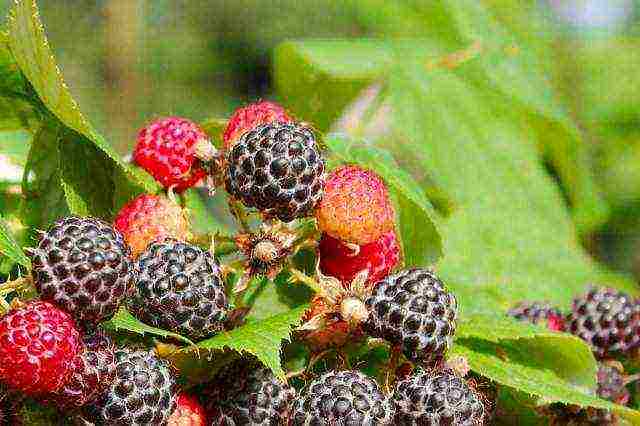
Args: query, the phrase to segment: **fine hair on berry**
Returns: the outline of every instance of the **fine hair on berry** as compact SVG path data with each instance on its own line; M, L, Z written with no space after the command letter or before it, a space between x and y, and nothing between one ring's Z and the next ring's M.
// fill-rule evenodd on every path
M33 267L32 273L36 287L40 294L41 299L54 303L72 314L81 325L103 321L112 317L125 297L132 288L135 277L135 273L129 250L122 235L103 220L90 217L72 217L59 219L41 236L37 248L29 250Z
M456 299L452 293L448 292L443 283L434 273L425 269L415 268L401 271L389 276L375 285L373 293L365 301L370 316L363 326L364 330L371 336L385 339L393 345L398 345L404 354L409 360L430 366L434 366L441 362L451 344L456 329L457 307Z
M210 253L192 244L171 239L153 243L139 257L136 262L138 274L134 295L128 300L128 305L134 315L147 324L169 330L196 339L208 336L222 330L229 310L229 306L219 265Z
M302 124L273 122L263 124L244 134L233 144L233 148L227 153L226 190L234 197L242 201L245 206L256 208L267 216L277 218L285 222L289 222L297 218L311 215L322 196L322 190L324 183L324 161L312 130Z
M347 370L337 372L331 371L326 373L308 385L294 403L290 421L290 426L349 426L353 425L374 426L384 426L393 424L394 411L388 397L383 394L375 380L358 371Z

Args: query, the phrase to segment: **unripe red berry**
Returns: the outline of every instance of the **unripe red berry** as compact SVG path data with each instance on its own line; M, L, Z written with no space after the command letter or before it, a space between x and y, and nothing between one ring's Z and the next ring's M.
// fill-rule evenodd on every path
M373 284L386 277L397 264L400 258L400 248L394 231L384 234L374 242L360 246L352 247L324 233L319 243L320 261L320 268L323 273L337 278L344 283L350 283L358 273L364 270L368 272L367 284Z
M208 140L207 136L199 126L190 120L178 117L170 117L157 120L140 130L136 146L133 155L134 161L140 166L146 170L166 189L171 188L178 193L193 186L207 174L196 156L196 148L199 143L204 143Z
M132 252L134 258L144 251L150 243L156 241L160 242L170 238L185 240L189 233L189 226L185 211L176 203L166 197L148 194L142 194L124 206L114 220L114 227L121 232Z
M316 216L320 230L339 240L360 245L369 244L379 239L383 234L393 231L395 224L395 213L386 186L380 177L372 171L363 169L357 166L343 166L330 173L325 182L323 197L316 210Z

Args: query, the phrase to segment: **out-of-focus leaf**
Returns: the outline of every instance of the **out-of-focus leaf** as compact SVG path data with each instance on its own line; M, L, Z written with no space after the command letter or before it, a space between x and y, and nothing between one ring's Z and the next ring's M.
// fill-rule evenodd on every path
M470 85L449 72L440 69L425 74L419 65L398 67L390 76L390 95L395 130L413 143L398 145L399 155L412 155L420 159L439 187L445 190L454 203L453 213L441 227L445 256L438 269L445 280L453 285L463 306L472 309L481 291L486 291L505 308L525 299L549 300L566 305L591 282L598 282L603 276L577 243L574 229L559 192L538 160L533 133L523 124L517 111L510 112L508 106L481 102L482 93L475 92ZM614 284L636 293L636 286L629 281L619 280Z
M448 10L452 16L463 43L471 46L474 42L478 47L478 56L458 67L464 80L489 91L496 88L504 94L504 103L516 100L529 112L529 121L538 133L538 142L556 169L570 198L575 222L580 232L585 233L591 231L605 220L608 213L606 206L592 176L587 148L577 127L570 117L565 105L561 103L551 84L547 69L530 42L511 31L497 20L492 9L482 2L469 0L448 2Z

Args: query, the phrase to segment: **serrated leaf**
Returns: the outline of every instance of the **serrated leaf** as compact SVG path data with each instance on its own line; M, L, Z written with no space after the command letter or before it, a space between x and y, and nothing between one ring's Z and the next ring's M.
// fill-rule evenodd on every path
M8 227L3 218L0 214L0 255L8 258L14 262L19 264L27 268L30 268L31 263L15 239L11 234Z
M396 131L413 143L397 146L404 151L400 155L412 155L419 158L438 186L446 190L454 203L453 212L441 228L446 256L438 267L439 272L458 294L462 305L471 309L481 290L495 293L503 309L521 300L549 300L567 306L575 295L581 293L589 282L599 282L603 275L578 244L573 227L560 194L538 160L533 134L515 110L510 112L507 106L481 102L481 96L470 85L448 72L435 70L428 74L422 72L422 64L408 65L395 69L390 78L390 98L393 108L393 118ZM632 282L622 279L614 284L634 293L638 290Z
M574 405L611 409L634 424L640 423L640 412L597 398L594 394L593 389L586 389L579 383L573 382L565 376L575 369L575 364L570 364L571 360L563 358L568 352L561 353L551 350L555 347L559 348L563 346L545 345L541 347L538 341L520 340L511 343L503 341L500 345L483 340L472 339L457 342L451 353L466 357L473 370L491 379L500 384L518 389L529 394L544 398L545 402L561 402ZM595 369L592 375L595 381Z
M442 243L438 230L439 219L430 202L423 191L410 174L399 168L396 162L389 152L364 141L356 141L340 135L327 135L325 142L335 159L344 163L355 163L373 170L381 176L397 199L399 206L399 227L401 240L403 244L404 259L406 266L422 266L433 263L442 256Z
M144 324L136 318L123 306L121 306L112 319L106 323L106 327L116 330L123 330L142 335L149 334L165 337L171 337L186 343L189 345L196 345L191 340L176 333L164 330Z
M77 104L70 93L64 81L48 44L35 0L17 0L10 12L7 24L9 32L8 44L12 54L24 76L28 79L43 105L66 126L85 137L104 153L120 172L124 173L138 185L143 187L150 192L156 192L159 187L124 162L114 150L94 128L81 112Z
M300 324L303 313L308 309L308 305L304 305L284 313L257 321L252 321L230 331L221 333L211 338L198 343L197 347L201 349L214 350L232 349L242 353L246 352L255 356L281 379L285 379L285 374L282 368L280 359L282 342L288 340L293 328Z
M495 312L486 311L462 312L458 321L455 337L457 343L465 344L468 340L484 340L497 344L508 344L523 345L532 350L531 358L539 358L541 363L556 371L557 375L579 388L593 391L596 386L596 377L597 365L589 346L583 341L573 335L551 331L541 326L536 326L513 319Z

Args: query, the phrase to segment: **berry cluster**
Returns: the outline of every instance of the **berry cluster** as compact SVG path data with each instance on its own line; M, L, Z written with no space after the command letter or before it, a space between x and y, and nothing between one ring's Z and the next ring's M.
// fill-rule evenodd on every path
M82 424L107 425L302 425L483 424L487 417L482 395L444 360L456 330L457 300L434 271L427 268L400 269L401 251L396 232L396 216L384 179L373 171L354 165L344 165L327 172L320 141L310 126L296 121L275 103L261 102L239 109L228 123L220 150L215 149L204 131L191 121L176 117L158 120L141 129L132 160L147 171L166 189L166 194L142 194L126 203L113 219L113 225L93 217L63 217L53 223L28 253L32 261L32 278L40 300L12 301L12 309L0 319L0 381L10 395L19 395L53 406ZM251 308L243 294L258 275L274 279L285 269L293 282L307 283L316 293L297 335L311 350L309 366L294 376L302 380L295 389L255 359L229 359L226 351L218 364L229 363L211 381L200 385L197 399L180 389L175 366L150 347L148 338L104 332L118 328L119 321L130 321L129 312L142 323L198 341L238 326ZM243 232L223 238L234 257L229 263L219 262L211 235L194 235L188 221L189 215L176 194L205 181L225 188L229 195L229 207ZM389 362L385 385L359 371L345 368L344 351L348 344L361 344L366 339L387 345ZM315 254L317 266L315 277L299 270L296 255L302 250ZM313 365L329 352L339 354L329 371L313 371ZM242 269L230 295L225 273ZM410 367L396 375L399 361ZM102 322L114 319L116 327L103 327Z
M522 302L508 312L510 317L535 324L543 323L551 331L566 331L584 340L590 346L595 357L601 361L597 376L598 389L597 394L602 398L624 405L629 402L629 394L626 388L622 365L618 361L630 356L640 347L640 301L632 298L623 292L609 288L591 287L587 292L574 299L570 311L566 313L546 302ZM553 417L590 424L607 425L617 424L617 417L607 410L584 410L572 407L556 407Z

